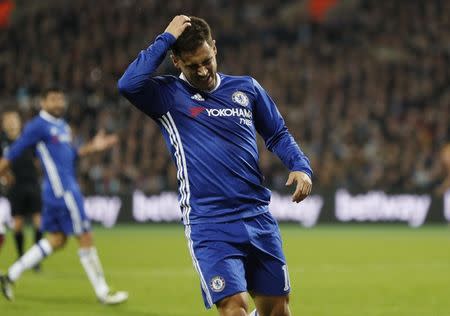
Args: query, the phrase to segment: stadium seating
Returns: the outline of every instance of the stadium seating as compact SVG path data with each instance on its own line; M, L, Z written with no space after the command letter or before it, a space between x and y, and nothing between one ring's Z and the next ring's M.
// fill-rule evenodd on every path
M219 70L226 73L252 75L269 91L285 118L289 128L313 162L316 188L345 187L358 190L381 189L389 192L400 191L432 190L442 177L436 159L442 145L450 139L450 49L450 2L437 0L419 1L356 1L354 6L341 9L320 23L311 20L297 1L138 1L97 0L93 6L91 1L53 1L47 0L22 8L19 1L9 27L0 31L0 104L15 103L28 115L36 109L38 90L53 82L60 82L69 92L71 106L67 115L76 136L75 141L80 143L99 127L120 132L121 144L107 157L97 157L81 162L80 169L83 186L88 193L124 193L136 187L147 193L176 189L176 176L157 127L131 107L117 92L116 82L128 63L162 31L173 15L183 12L203 17L210 22L218 48ZM261 151L261 165L269 187L283 191L287 173L276 157L266 151ZM175 73L168 60L160 71Z

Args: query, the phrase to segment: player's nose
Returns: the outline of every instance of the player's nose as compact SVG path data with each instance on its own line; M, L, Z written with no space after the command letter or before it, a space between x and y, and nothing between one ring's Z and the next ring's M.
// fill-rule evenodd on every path
M208 75L208 71L206 67L204 66L202 66L198 68L197 71L197 75L200 77L206 77Z

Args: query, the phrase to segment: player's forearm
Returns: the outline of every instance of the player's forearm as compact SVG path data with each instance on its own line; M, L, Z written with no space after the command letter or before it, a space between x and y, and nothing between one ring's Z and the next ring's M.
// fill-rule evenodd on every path
M78 156L80 157L84 157L97 152L92 144L93 143L88 143L78 148Z
M155 41L145 50L141 51L138 56L128 67L123 76L119 79L118 86L119 90L124 96L129 97L140 92L146 85L155 71L165 58L167 52L175 41L176 40L174 36L168 33L163 33L157 37Z
M117 144L119 140L117 134L105 135L104 131L100 131L91 141L82 146L78 148L78 156L81 157L88 155L102 152L107 150Z
M92 141L78 148L78 156L82 158L83 157L91 155L97 153L103 152L105 149L95 146Z
M277 136L272 139L272 142L268 148L277 155L286 167L291 171L301 171L307 173L312 179L312 171L309 160L306 156L302 151L292 136L287 129L283 129Z

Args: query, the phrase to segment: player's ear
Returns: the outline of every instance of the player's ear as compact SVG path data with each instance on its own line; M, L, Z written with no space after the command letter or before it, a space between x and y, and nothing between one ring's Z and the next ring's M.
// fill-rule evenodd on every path
M216 42L215 40L211 41L213 42L213 49L214 55L217 55L217 51Z
M180 69L180 64L179 66L180 60L176 55L172 54L170 56L174 65L177 69Z

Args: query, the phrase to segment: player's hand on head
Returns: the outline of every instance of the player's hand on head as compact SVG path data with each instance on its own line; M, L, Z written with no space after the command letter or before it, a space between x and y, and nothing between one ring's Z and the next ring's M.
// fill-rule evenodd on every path
M171 34L176 38L177 38L183 33L185 29L191 25L189 16L183 15L178 15L173 18L173 19L169 24L165 30L165 32L167 32Z
M299 171L292 171L289 175L286 185L289 186L294 183L296 183L296 187L295 191L292 196L292 201L298 203L305 199L311 192L312 186L312 182L310 177L306 173Z

